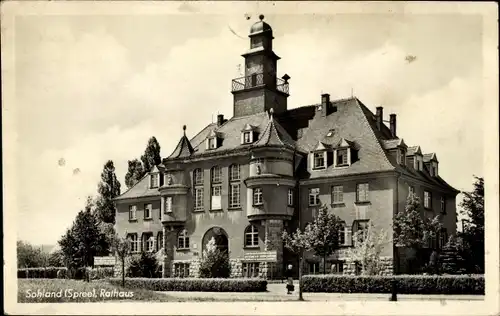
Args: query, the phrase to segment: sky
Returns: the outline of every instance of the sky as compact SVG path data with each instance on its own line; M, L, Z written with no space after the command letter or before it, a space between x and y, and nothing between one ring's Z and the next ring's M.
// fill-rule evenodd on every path
M182 134L182 126L187 124L187 134L192 137L221 113L229 119L232 115L231 79L241 76L237 66L245 62L241 56L249 47L248 30L259 14L251 14L249 21L245 14L217 15L191 13L185 7L186 15L44 15L19 16L15 21L15 46L17 157L18 197L18 238L37 244L55 244L84 206L86 196L95 195L104 163L110 159L114 161L123 192L126 188L124 181L128 160L139 158L151 136L158 138L163 158L171 153ZM390 113L396 113L398 134L409 146L420 145L424 153L436 152L440 163L439 172L446 181L459 190L471 190L474 175L483 176L483 99L482 20L480 15L342 14L275 15L262 13L274 31L274 51L282 58L278 63L279 76L287 73L291 78L288 108L319 103L321 93L329 93L332 99L350 97L352 92L374 112L376 106L383 106L387 121ZM409 63L407 56L417 57Z

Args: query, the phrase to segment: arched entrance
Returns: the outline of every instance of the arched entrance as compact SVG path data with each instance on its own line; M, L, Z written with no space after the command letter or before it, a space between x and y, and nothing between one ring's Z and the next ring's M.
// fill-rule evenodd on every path
M218 249L223 252L228 252L229 249L228 244L228 236L224 229L223 229L219 227L212 227L206 232L202 240L202 251L204 252L206 248L206 246L211 239L214 238Z

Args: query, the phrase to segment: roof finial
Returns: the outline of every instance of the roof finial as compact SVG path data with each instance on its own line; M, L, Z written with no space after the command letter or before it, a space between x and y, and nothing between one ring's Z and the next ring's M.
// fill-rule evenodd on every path
M273 117L274 109L272 108L271 107L269 111L270 117L271 119Z
M260 13L259 18L261 21L264 19L264 15L262 14L261 15Z
M186 125L183 125L183 131L185 137L186 134Z

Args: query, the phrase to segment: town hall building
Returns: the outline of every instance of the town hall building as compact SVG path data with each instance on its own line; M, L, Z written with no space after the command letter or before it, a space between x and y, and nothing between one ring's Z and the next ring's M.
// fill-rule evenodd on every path
M250 47L244 55L246 76L232 80L233 112L229 120L218 114L217 121L194 133L183 126L183 134L172 153L136 184L116 199L116 231L119 235L126 234L132 243L132 252L149 251L162 253L163 277L197 277L200 258L209 240L214 238L218 248L229 253L232 277L281 277L285 265L292 264L297 272L298 258L286 249L281 238L283 231L292 231L312 221L319 207L324 205L344 221L338 236L342 249L328 258L328 270L338 273L354 273L353 264L342 250L352 246L352 237L357 231L366 230L369 222L392 235L393 216L399 211L403 211L410 191L420 198L426 216L442 215L443 229L436 243L442 245L449 235L456 233L456 212L455 199L458 192L439 176L439 164L436 153L428 153L417 145L408 145L397 135L396 114L390 114L387 122L382 107L377 107L375 114L356 97L332 101L327 93L318 97L318 104L288 109L290 75L277 76L278 57L273 50L273 30L261 17L250 29ZM397 264L392 243L385 247L382 254L387 273L395 273ZM320 272L322 260L311 253L306 256L305 273ZM266 259L265 253L272 254L272 260ZM402 265L398 271L405 271Z

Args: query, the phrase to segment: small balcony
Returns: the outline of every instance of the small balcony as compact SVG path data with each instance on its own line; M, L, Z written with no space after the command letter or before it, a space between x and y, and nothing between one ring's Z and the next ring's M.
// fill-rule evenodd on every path
M288 81L277 77L275 82L273 82L274 75L270 74L266 76L264 73L255 73L248 76L241 77L232 80L232 92L235 92L253 88L263 86L267 84L269 87L274 88L282 93L289 94L289 85ZM285 75L287 79L289 77Z

